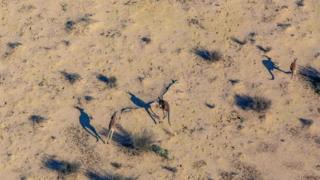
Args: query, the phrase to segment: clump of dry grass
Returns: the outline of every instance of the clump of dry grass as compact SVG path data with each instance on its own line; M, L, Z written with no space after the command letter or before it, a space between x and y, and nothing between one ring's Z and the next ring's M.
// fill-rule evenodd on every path
M71 84L73 84L77 81L81 79L81 76L79 74L75 73L70 73L63 71L59 72L64 76L65 80L66 80Z
M89 170L85 172L85 175L91 180L135 180L139 178L136 177L128 177L123 175L111 173L109 172L105 172L101 173L94 171Z
M141 131L143 132L137 133L132 135L133 145L134 149L138 150L139 151L144 152L149 151L151 147L155 140L154 139L154 134L152 132L145 129L145 130Z
M200 48L196 48L193 50L194 54L195 54L201 58L205 61L209 63L217 62L218 61L222 59L222 54L218 51L214 51L216 50L211 51L204 49Z
M302 125L302 127L310 127L313 123L314 121L310 119L300 118L299 119L299 120Z
M61 160L58 160L53 157L55 156L47 156L49 157L44 157L42 160L43 165L50 170L56 171L59 175L59 176L63 176L72 174L78 172L80 168L80 164L75 162L69 162Z
M22 43L18 42L11 42L7 43L7 46L12 49L18 48L17 47L22 45Z
M221 180L230 180L234 179L234 176L235 178L238 174L238 173L231 171L230 172L226 171L222 171L221 173L220 171L220 176Z
M262 179L261 173L257 170L255 166L253 166L240 162L235 162L234 165L234 169L233 167L232 171L222 171L220 174L220 179L225 180L239 179L248 180L255 180Z
M114 141L121 147L124 152L128 153L131 155L140 155L147 152L153 152L158 155L162 157L167 159L169 158L169 154L168 150L163 148L155 143L155 138L153 132L146 129L136 133L127 132L126 130L121 127L117 127L120 132L115 132L115 133L113 137L113 141ZM107 134L107 130L103 130L106 131L101 133L103 134ZM113 163L111 163L115 167L119 165Z
M142 37L141 40L143 42L146 44L149 44L151 42L151 38L147 37Z
M304 0L297 0L296 3L297 6L300 7L304 6Z
M92 96L88 95L84 96L84 99L88 102L92 101L94 98Z
M264 97L258 96L253 96L253 97L246 95L235 95L235 102L237 106L244 110L253 110L253 111L261 113L261 112L265 112L270 108L272 103L271 100L268 99Z
M264 47L260 45L255 46L261 51L265 53L269 52L273 49L272 48L268 46Z
M166 166L162 166L162 168L173 173L176 173L178 171L176 167Z
M254 96L253 98L253 102L251 106L251 109L258 112L264 112L270 108L271 104L271 100L268 99L264 97Z
M230 40L242 46L243 44L244 46L247 42L247 40L241 40L235 37L231 37L230 39L232 39Z
M106 84L109 88L113 88L117 86L117 78L113 76L108 77L102 74L98 74L97 77L98 80Z
M152 145L150 150L157 154L158 155L166 159L169 159L169 153L167 149L165 149L158 145L154 144Z
M112 164L110 165L117 169L120 169L122 166L122 164L117 162L113 162L109 163Z
M22 43L18 42L8 42L7 45L8 48L6 52L5 52L3 57L7 57L11 55L13 52L14 54L15 49L22 45Z
M138 155L142 153L149 152L153 152L158 155L162 157L167 159L169 158L169 154L168 150L163 148L160 146L156 144L154 144L155 142L154 134L150 131L146 129L145 129L142 131L134 134L128 133L130 141L130 143L129 145L125 144L124 148L125 147L130 151L127 151L133 154ZM117 140L115 141L119 141L120 145L122 140L116 137Z
M72 20L68 20L65 24L65 29L68 33L69 32L73 30L76 23Z
M91 14L85 14L85 15L80 17L75 20L69 20L65 22L64 27L65 25L65 30L68 32L70 32L76 29L79 24L81 24L85 26L93 22L93 21L90 17L93 15Z
M33 115L29 116L28 120L31 121L31 122L34 127L35 124L39 125L43 123L46 119L46 118L39 115Z
M310 86L316 93L320 95L320 71L310 66L306 66L308 67L302 67L299 72L303 79L308 82Z

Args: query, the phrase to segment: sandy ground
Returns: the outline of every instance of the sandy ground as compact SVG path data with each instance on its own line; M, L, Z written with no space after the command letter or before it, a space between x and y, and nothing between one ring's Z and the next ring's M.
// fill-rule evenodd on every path
M53 156L57 159L81 164L80 170L63 178L70 179L88 179L85 172L90 170L101 174L108 173L148 180L153 179L219 179L320 180L320 97L298 76L291 80L290 75L279 71L274 71L275 80L270 80L270 75L263 63L266 55L284 71L289 71L290 63L296 58L299 67L309 65L320 70L320 0L305 0L300 7L292 0L131 0L80 0L76 1L58 0L1 0L0 9L0 179L57 179L57 173L43 164L44 157ZM178 80L163 97L171 106L171 127L165 120L156 126L143 109L126 112L118 123L128 132L135 133L147 129L154 133L158 144L169 151L170 159L164 159L151 152L135 155L130 154L115 142L104 144L86 132L79 122L80 112L73 107L79 104L92 119L90 123L106 141L105 133L112 113L124 107L133 106L128 91L145 101L155 99L172 78ZM234 103L236 94L265 97L272 101L271 108L264 113L243 110ZM193 53L193 48L200 48L219 51L222 56L221 60L209 64ZM110 88L96 78L100 74L117 77L117 87ZM71 84L64 78L61 72L80 74L79 80ZM33 125L29 118L33 115L42 116L45 120L40 124ZM312 125L304 127L298 118L313 119ZM248 42L242 45L232 41L232 37ZM260 51L256 46L272 49L267 52ZM112 167L112 161L121 164L120 168ZM169 171L162 166L176 168L176 172ZM161 111L153 105L154 111L161 116ZM205 103L214 104L214 108L207 107ZM85 96L94 97L89 102ZM238 80L237 84L229 81Z

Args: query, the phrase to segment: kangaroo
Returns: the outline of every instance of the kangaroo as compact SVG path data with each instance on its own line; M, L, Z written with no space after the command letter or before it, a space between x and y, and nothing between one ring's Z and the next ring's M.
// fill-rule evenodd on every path
M296 68L296 63L297 59L295 58L293 62L292 62L290 66L291 76L291 80L294 76L294 75Z
M109 124L109 130L107 140L107 144L109 144L109 140L112 139L113 134L115 129L116 121L119 120L120 120L120 116L118 116L118 111L116 111L116 113L115 111L111 117Z
M171 127L170 118L170 107L168 102L159 97L158 99L158 103L161 110L162 108L163 114L163 119L167 117L168 117L168 123Z

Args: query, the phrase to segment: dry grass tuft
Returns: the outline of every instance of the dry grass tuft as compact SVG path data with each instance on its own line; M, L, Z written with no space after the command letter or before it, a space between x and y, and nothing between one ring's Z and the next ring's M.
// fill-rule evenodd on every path
M194 54L195 54L199 57L203 59L205 61L209 63L217 62L218 61L222 59L222 54L220 52L216 51L210 51L205 49L199 48L197 48L193 50Z
M265 112L270 108L272 103L271 100L268 99L264 97L258 96L253 96L253 97L246 95L235 95L235 104L239 107L244 110L253 110L253 111L261 113L261 112Z

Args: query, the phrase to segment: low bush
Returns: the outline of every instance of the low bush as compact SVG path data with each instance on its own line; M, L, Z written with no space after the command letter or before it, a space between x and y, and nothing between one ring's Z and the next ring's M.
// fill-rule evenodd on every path
M80 165L79 163L63 161L64 160L58 160L53 157L46 157L44 158L43 158L42 162L44 166L45 167L51 170L55 171L60 175L68 175L79 171L80 167Z
M312 67L308 66L309 67L302 67L299 72L302 77L305 81L307 81L310 86L316 93L320 95L320 71Z
M204 60L205 61L210 63L219 61L220 59L221 61L222 56L220 52L216 51L210 51L205 49L199 48L195 48L193 52L198 56Z
M272 103L271 100L268 99L264 97L258 96L253 96L253 97L246 95L235 95L235 104L239 107L244 110L252 110L260 113L261 112L265 112L270 108Z
M73 84L77 81L81 79L81 76L79 74L75 73L70 73L63 71L59 72L64 76L65 80L66 80L71 84Z

